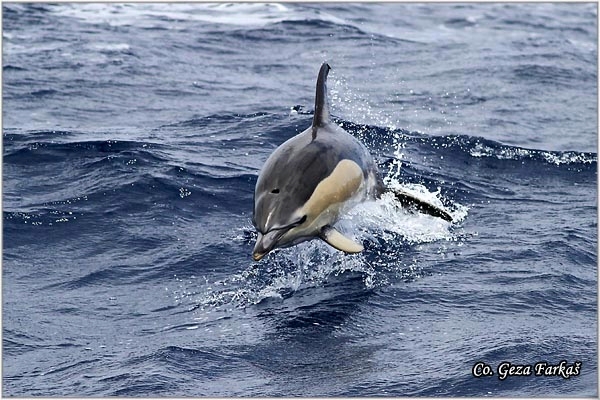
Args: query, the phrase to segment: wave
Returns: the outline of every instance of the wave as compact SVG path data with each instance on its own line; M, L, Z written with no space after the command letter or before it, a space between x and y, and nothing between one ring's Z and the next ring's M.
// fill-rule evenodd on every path
M107 24L111 26L133 26L145 29L176 30L187 30L181 22L201 22L210 25L204 25L209 32L216 26L226 31L220 34L221 42L231 39L256 40L270 39L279 41L286 40L286 35L281 35L281 29L293 35L295 30L305 38L307 30L317 34L320 29L329 32L333 29L343 32L343 40L353 40L364 38L372 40L375 36L385 41L419 43L416 41L397 37L393 35L385 35L375 29L366 32L360 24L336 16L335 9L329 11L301 5L288 5L276 3L249 4L237 3L224 3L222 4L171 4L167 7L161 4L111 5L100 7L94 4L54 5L49 8L56 15L73 18L88 24ZM219 51L228 52L227 48L219 47ZM110 48L115 46L111 44L106 44Z
M592 83L597 81L597 76L594 70L589 72L582 68L565 68L554 65L524 64L514 68L514 75L515 83L532 81L536 84L544 84L554 86L561 88L566 87L572 87L581 84L581 82L587 82Z
M450 136L434 137L427 141L434 147L440 149L459 150L466 153L475 158L492 157L501 160L515 160L519 161L528 160L543 162L556 165L595 165L597 162L597 154L589 152L563 151L549 151L523 148L515 146L505 145L498 142L480 137L449 135Z
M256 112L249 114L215 114L195 117L187 120L170 123L161 126L157 129L172 128L202 128L209 127L214 125L244 123L276 118L276 115L264 112ZM230 129L230 125L226 128Z
M9 71L27 71L27 69L26 68L13 65L9 64L5 64L4 66L3 64L3 70L4 72Z
M495 180L522 174L550 179L567 179L570 183L589 180L596 173L597 157L595 153L544 151L511 146L479 137L463 135L436 136L336 120L349 132L364 142L377 157L388 186L401 188L424 200L446 208L456 221L452 224L421 214L414 214L402 209L391 194L355 207L337 225L341 231L364 244L367 252L351 256L343 255L317 240L273 252L264 268L258 271L252 262L241 272L211 285L203 284L176 299L181 304L187 304L191 309L226 306L244 307L287 297L296 292L325 285L339 277L352 281L358 280L366 291L400 280L414 280L430 273L419 259L420 247L427 246L442 256L477 233L463 231L462 223L468 216L470 203L482 196L490 198L511 196L506 189L466 171L464 165L475 165L481 160L491 160L477 167ZM248 215L259 165L252 167L241 161L236 164L191 159L174 148L184 143L200 153L210 151L212 143L194 140L215 129L226 130L234 126L245 134L231 134L234 141L243 141L250 152L258 145L251 128L276 120L272 128L262 140L282 142L298 127L298 120L310 117L302 113L285 118L260 113L245 115L215 115L187 120L160 127L155 134L184 130L182 138L161 143L132 140L105 140L73 141L78 135L72 132L41 131L5 134L5 163L8 174L4 215L5 233L33 226L43 229L51 226L77 224L81 232L86 232L85 221L134 215L142 220L153 218L160 204L176 210L181 217L196 220L204 215L214 218L220 211L244 216L245 225L231 234L230 240L241 248L250 248L256 237ZM11 183L15 170L40 164L44 160L44 169L68 166L52 192L36 194L28 204L14 197L17 193ZM131 283L154 279L175 269L196 268L193 261L184 260L156 273L137 267L120 270L118 266L90 272L76 280L60 284L76 288L118 278ZM214 258L223 251L217 244L210 244L199 250ZM136 235L129 244L142 248L152 248L154 238L144 245ZM76 191L70 189L66 182L77 182ZM205 204L218 204L221 209L211 209ZM59 187L62 179L66 187Z
M240 3L222 3L220 4L171 4L167 6L163 4L111 5L102 6L94 4L62 5L56 5L51 8L55 14L74 18L91 24L106 23L112 26L135 26L149 28L159 27L169 29L174 23L184 21L204 22L229 26L264 26L285 21L303 20L313 18L339 23L344 21L328 13L305 9L300 10L296 7L277 3L248 4Z
M395 155L401 157L412 150L419 156L431 154L437 157L448 157L456 159L458 155L474 158L494 158L498 160L529 161L560 166L575 166L586 167L593 170L597 164L597 154L590 152L566 151L551 151L526 148L508 145L492 140L477 136L461 135L447 135L437 136L395 128L383 128L378 126L358 124L340 119L335 120L340 126L360 139L376 154L383 155L392 151L401 150Z
M130 156L135 155L148 162L160 162L166 159L157 156L157 151L150 151L150 149L159 149L162 144L124 140L93 140L66 142L57 142L51 138L66 136L69 132L53 131L38 131L28 134L5 134L3 138L11 144L5 144L4 162L16 164L22 164L62 162L75 158L89 159L90 157L112 155ZM47 140L39 140L42 136Z
M27 213L30 207L69 203L78 198L92 198L108 192L107 199L115 200L114 196L126 195L135 202L135 197L160 198L186 197L194 193L193 199L208 199L212 196L223 197L228 205L236 201L225 199L232 188L238 187L245 196L250 196L261 162L250 155L264 141L274 141L269 149L283 141L298 129L297 119L306 117L303 113L291 118L280 118L265 112L246 115L216 115L192 119L163 126L157 130L156 137L167 131L175 131L180 137L174 141L102 140L77 141L79 133L64 131L37 131L21 133L9 132L4 134L4 158L7 174L5 190L6 210ZM516 173L549 178L561 177L575 181L585 181L588 173L596 174L597 154L588 152L536 150L507 145L480 137L461 135L433 136L404 130L357 124L343 120L337 120L338 124L364 142L375 156L384 174L395 171L394 179L405 184L422 185L433 193L442 188L441 197L446 198L450 191L475 194L482 181L465 174L464 165L475 165L480 160L491 160L478 168L495 169L487 174ZM13 176L26 172L42 179L47 168L59 168L56 179L58 190L36 196L38 201L13 207L21 196L12 187ZM246 154L244 159L234 160L222 149L239 146ZM252 134L256 126L262 127L269 122L273 127L261 137ZM210 158L210 162L195 157L196 152L208 152L219 156ZM195 148L193 153L183 151L178 147ZM73 190L72 182L77 182L77 190Z

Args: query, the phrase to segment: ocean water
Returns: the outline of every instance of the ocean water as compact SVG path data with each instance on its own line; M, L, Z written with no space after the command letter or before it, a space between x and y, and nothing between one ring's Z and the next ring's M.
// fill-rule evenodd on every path
M3 127L2 394L10 396L598 396L597 216L598 52L597 4L2 4ZM256 236L251 223L254 185L263 162L276 147L311 124L316 75L322 61L330 63L329 90L334 120L367 145L389 185L400 187L447 208L456 220L451 223L398 208L391 196L359 205L339 222L340 229L365 245L365 252L346 256L317 240L274 252L258 264L250 255ZM561 364L573 366L571 376L500 376L505 365ZM493 376L474 377L474 365L488 365Z

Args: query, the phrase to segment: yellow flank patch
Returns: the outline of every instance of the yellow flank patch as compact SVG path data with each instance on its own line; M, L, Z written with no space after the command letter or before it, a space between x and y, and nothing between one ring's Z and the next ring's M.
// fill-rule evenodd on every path
M359 165L353 161L345 159L340 161L336 167L329 176L319 183L311 196L303 207L304 214L310 217L315 218L332 205L346 201L354 195L359 189L363 181L363 172Z

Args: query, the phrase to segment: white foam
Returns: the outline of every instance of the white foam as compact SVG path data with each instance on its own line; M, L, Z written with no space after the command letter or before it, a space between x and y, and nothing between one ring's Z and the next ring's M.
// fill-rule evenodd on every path
M96 43L91 46L91 47L96 50L104 51L113 52L127 51L130 50L130 45L126 43Z
M574 152L566 152L556 153L539 150L534 150L507 146L498 148L493 148L478 142L469 152L472 157L494 157L502 160L507 159L516 160L531 159L539 155L548 162L556 165L578 163L590 164L597 161L597 157L592 155L591 156L584 153Z
M211 4L199 3L148 3L126 4L109 4L81 3L79 4L61 4L53 6L53 12L59 15L78 19L92 24L105 23L111 26L121 26L154 27L158 25L164 28L177 29L177 24L173 24L173 21L192 21L237 26L263 26L284 21L304 20L311 19L325 20L337 23L347 23L332 15L315 10L305 9L299 10L280 3L215 3Z

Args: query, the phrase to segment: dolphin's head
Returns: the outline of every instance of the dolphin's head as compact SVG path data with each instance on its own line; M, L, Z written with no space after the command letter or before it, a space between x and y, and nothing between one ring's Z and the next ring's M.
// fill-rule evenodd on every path
M304 132L290 139L276 149L269 157L261 170L257 180L254 195L254 204L252 221L258 233L258 238L253 253L254 260L258 261L275 248L287 247L314 238L318 233L315 219L320 215L319 210L311 210L306 208L306 203L310 198L319 182L329 174L329 168L326 157L321 156L319 147L311 143L310 128Z
M304 212L293 192L282 188L275 187L269 190L259 190L258 184L255 194L255 203L252 221L257 231L258 237L253 252L254 261L258 261L275 248L287 247L310 239L315 234L310 231L307 221L308 216Z

